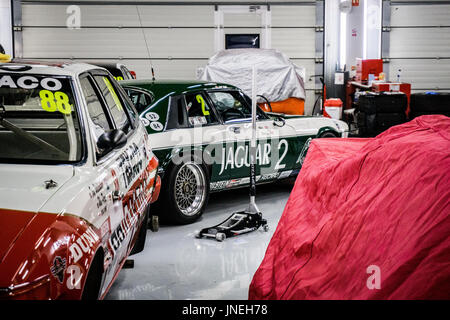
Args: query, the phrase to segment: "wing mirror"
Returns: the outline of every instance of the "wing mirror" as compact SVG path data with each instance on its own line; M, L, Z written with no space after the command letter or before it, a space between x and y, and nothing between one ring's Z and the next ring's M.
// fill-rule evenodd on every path
M116 129L105 132L99 138L97 142L97 146L101 151L102 149L102 155L103 155L109 152L114 149L123 147L127 142L127 138L125 134L122 130Z
M285 125L286 121L284 117L279 115L278 114L274 120L273 119L273 124L278 127L283 127Z

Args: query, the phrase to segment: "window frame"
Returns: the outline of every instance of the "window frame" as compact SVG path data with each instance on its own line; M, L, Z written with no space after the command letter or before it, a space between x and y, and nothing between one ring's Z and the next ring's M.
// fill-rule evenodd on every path
M120 65L119 68L121 71L123 75L124 80L132 80L133 78L130 71L129 70L125 65Z
M123 106L128 120L130 124L130 129L126 136L129 137L138 126L137 121L133 121L129 113L128 109L125 105L124 100L129 97L123 97L127 94L123 92L121 86L117 84L115 79L110 73L103 70L96 69L88 72L92 77L95 83L97 91L100 95L104 105L106 108L109 115L114 124L114 129L119 129L116 124L109 109L108 103L106 101L95 79L96 76L106 76L115 90L118 97ZM131 108L134 107L132 102L128 100L128 102ZM139 113L135 110L134 110L137 114Z
M128 90L139 93L139 94L143 94L147 97L148 97L151 102L150 103L147 107L147 108L151 106L155 101L155 100L154 96L151 95L149 91L147 91L144 89L142 89L134 87L128 87L128 86L122 89L126 90L124 91ZM144 109L141 111L137 109L135 105L131 99L128 94L127 95L135 109L137 110L138 114L144 113L143 112L147 109Z
M128 139L136 133L136 129L139 124L139 113L134 109L136 113L136 117L135 121L132 121L128 108L125 105L124 101L126 94L120 86L116 84L116 81L110 73L100 69L93 69L95 70L90 70L79 75L78 79L81 85L81 78L87 77L94 90L100 102L108 122L112 130L116 129L123 130L120 128L118 128L112 116L107 103L94 77L97 76L107 76L111 84L116 91L116 93L122 104L125 111L125 113L130 124L130 129L126 135ZM91 140L93 144L94 157L94 161L96 165L103 163L105 159L115 152L115 150L112 150L107 153L100 155L95 151L95 145L97 142L93 139L91 131ZM128 99L129 107L134 108L133 103ZM82 95L85 101L84 92L83 94L82 90L80 86L80 91ZM87 116L89 117L89 113L86 108ZM88 107L85 100L86 107ZM90 131L90 128L87 129Z
M92 76L88 71L84 73L79 75L80 91L83 97L86 108L86 114L88 118L90 118L89 109L88 103L87 103L85 94L82 89L81 82L83 79L87 79L94 91L100 103L108 123L111 129L110 130L116 129L115 123L114 123L112 118L106 105L102 94L101 94L100 90L97 85L97 84ZM95 137L93 135L88 121L86 121L86 125L90 127L87 129L90 133L92 144L93 144L94 158L96 162L104 158L109 154L110 154L112 150L105 154L101 155L96 152L96 145L97 141L95 141Z
M180 95L172 96L170 97L168 103L166 118L163 131L167 131L181 129L187 129L192 128L189 126L189 122L188 120L184 94L178 94ZM173 119L174 115L173 110L175 101L176 102L180 102L181 104L181 110L184 123L181 126L178 120L177 118L176 120L176 126L172 126ZM179 113L177 109L177 116L181 115ZM176 107L178 108L178 104Z
M194 128L195 126L196 125L192 125L189 121L189 117L187 108L187 104L186 95L196 95L201 94L206 103L208 103L208 107L209 107L211 112L213 112L217 122L204 124L203 123L202 127L219 125L223 124L223 122L216 109L214 104L207 91L205 90L199 90L197 91L187 92L182 95L182 99L183 109L186 116L187 124L188 128Z
M237 119L232 122L227 122L223 119L222 115L218 110L211 96L210 97L210 93L222 92L232 94L234 92L239 95L241 102L241 103L245 104L250 111L251 111L251 104L250 106L244 96L243 92L240 90L233 89L229 88L217 88L219 89L215 89L205 90L206 94L207 92L207 97L211 102L213 108L218 116L219 121L221 121L221 124L229 125L227 124L245 123L249 122L249 118L245 118L246 120L242 119L242 120ZM269 119L268 117L262 109L257 105L257 113L263 115L263 118L257 119L257 121L261 121ZM251 118L250 116L250 120L251 122Z

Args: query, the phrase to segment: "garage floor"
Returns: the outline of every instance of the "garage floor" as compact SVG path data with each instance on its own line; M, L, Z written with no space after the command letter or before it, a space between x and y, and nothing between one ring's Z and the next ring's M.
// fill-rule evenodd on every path
M287 182L261 186L257 187L257 204L270 226L268 233L261 230L234 238L226 239L223 243L210 239L195 239L195 231L221 222L228 217L231 213L245 209L248 204L248 189L241 189L212 194L207 208L202 218L194 224L182 226L161 226L158 232L152 233L149 229L144 251L132 257L135 263L133 269L123 269L105 299L207 299L211 300L224 299L248 299L248 288L254 273L262 261L267 246L280 218L293 185Z

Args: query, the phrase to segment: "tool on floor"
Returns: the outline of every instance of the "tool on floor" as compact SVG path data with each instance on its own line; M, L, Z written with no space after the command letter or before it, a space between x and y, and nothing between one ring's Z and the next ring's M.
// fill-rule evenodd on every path
M260 227L262 227L264 231L268 231L269 227L266 220L263 217L256 204L256 151L257 147L256 136L256 115L257 111L256 106L256 67L253 65L252 92L252 136L250 146L250 200L248 208L246 210L234 213L221 223L212 227L202 229L196 235L197 238L207 237L214 238L218 241L222 241L227 238L251 232L256 230Z

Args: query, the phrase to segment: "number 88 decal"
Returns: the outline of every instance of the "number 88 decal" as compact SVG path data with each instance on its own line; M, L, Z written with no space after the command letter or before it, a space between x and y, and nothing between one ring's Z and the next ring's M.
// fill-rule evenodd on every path
M39 93L41 100L41 105L44 111L53 112L58 111L62 113L67 115L71 113L72 107L69 101L69 97L63 92L58 91L54 93L48 90L41 90Z

